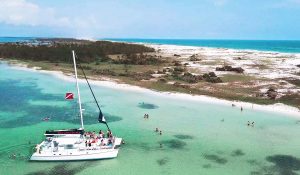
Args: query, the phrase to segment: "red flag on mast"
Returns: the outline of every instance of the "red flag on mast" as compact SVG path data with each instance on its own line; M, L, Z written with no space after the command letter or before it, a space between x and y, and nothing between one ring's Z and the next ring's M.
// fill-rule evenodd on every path
M66 93L65 98L67 100L73 100L74 98L74 94L72 93L68 93L70 92Z

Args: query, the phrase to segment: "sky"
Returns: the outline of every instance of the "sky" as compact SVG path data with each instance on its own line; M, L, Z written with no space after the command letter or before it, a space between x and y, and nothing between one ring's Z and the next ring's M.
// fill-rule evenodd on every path
M285 40L300 40L300 0L193 0L0 0L0 36L52 37L70 37L96 39L103 38L153 38L157 39L161 38L166 39L246 39Z

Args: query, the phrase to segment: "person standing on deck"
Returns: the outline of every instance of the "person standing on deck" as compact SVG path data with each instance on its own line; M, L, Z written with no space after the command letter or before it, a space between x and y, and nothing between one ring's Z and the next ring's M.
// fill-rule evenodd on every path
M107 131L107 138L108 138L112 137L112 133L110 129Z

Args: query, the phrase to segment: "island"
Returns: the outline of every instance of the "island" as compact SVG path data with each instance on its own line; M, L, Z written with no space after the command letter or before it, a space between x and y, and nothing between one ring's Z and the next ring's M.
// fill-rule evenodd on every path
M257 104L270 104L281 103L299 108L300 104L299 85L300 87L300 65L299 60L296 55L290 54L258 51L240 50L235 50L220 48L208 48L185 46L128 43L122 42L81 40L70 38L37 38L34 40L26 42L0 43L0 58L7 61L12 64L21 64L31 68L55 71L60 71L68 75L73 71L72 66L71 50L75 50L81 65L90 79L113 81L133 85L164 92L176 92L194 95L204 95L227 100L249 102ZM80 72L78 76L83 76Z

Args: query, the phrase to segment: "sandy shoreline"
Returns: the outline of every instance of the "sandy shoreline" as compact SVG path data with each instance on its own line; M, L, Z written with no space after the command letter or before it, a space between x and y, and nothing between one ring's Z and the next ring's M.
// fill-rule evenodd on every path
M91 84L101 87L105 87L119 90L136 92L145 93L153 95L160 96L167 98L179 99L193 101L197 101L206 103L215 104L231 107L233 103L238 111L241 106L245 110L254 110L270 112L277 113L285 114L291 117L300 118L300 111L298 108L286 105L281 103L277 103L272 105L263 105L255 104L247 102L235 101L226 100L208 96L202 95L195 95L173 92L162 92L144 88L137 86L127 84L119 83L115 81L111 80L89 80ZM75 82L74 76L64 74L63 72L57 71L40 70L40 69L36 67L32 68L28 68L26 64L13 64L11 67L15 69L27 71L31 71L39 73L43 73L50 74L60 79L71 82ZM85 79L79 79L79 83L85 83Z

